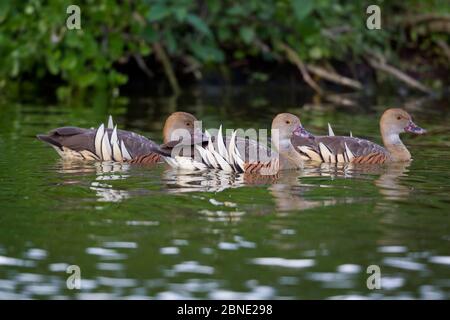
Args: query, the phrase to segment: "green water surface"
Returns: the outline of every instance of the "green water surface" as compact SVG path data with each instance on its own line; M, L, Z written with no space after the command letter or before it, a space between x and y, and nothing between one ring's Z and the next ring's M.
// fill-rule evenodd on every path
M176 110L190 111L204 121L204 127L214 128L222 124L227 128L268 128L275 113L288 111L300 114L303 123L312 133L325 134L328 121L332 124L336 134L366 137L380 143L377 120L389 101L385 99L366 107L337 109L330 106L299 106L294 100L280 97L274 100L237 98L229 99L213 94L205 98L180 98L176 101L145 98L131 99L126 105L96 105L72 107L52 104L1 102L0 111L0 298L64 299L125 298L297 299L324 298L449 298L450 286L450 139L448 106L436 103L410 110L417 123L430 131L429 135L417 137L403 136L414 157L412 163L387 166L356 167L327 165L286 172L273 179L253 179L212 171L197 173L181 173L162 165L148 167L106 163L69 163L61 161L54 150L35 139L35 135L59 126L70 125L86 127L98 126L111 112L120 128L139 132L160 142L162 125L167 115ZM68 265L78 265L81 271L81 289L67 289ZM369 289L367 267L377 264L381 271L381 289Z

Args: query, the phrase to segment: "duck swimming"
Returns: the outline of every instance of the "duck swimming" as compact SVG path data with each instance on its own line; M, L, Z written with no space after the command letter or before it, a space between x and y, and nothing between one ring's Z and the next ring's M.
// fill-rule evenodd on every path
M403 162L411 160L411 155L409 151L400 139L400 134L406 132L420 135L427 132L415 124L408 112L399 108L386 109L380 120L380 130L384 147L368 140L349 136L317 136L313 139L305 139L294 136L292 140L292 144L305 160L312 160L320 162L337 163L356 163L379 164L391 162Z
M233 172L269 175L275 174L280 170L294 169L302 167L303 163L303 159L290 142L293 136L298 136L307 140L313 137L302 125L298 117L284 113L276 116L272 123L272 144L276 150L274 150L269 146L248 138L238 137L237 131L233 131L230 137L223 138L222 133L222 126L218 131L217 136L211 137L207 132L206 134L209 138L208 143L196 144L195 149L196 153L191 157L172 155L165 158L166 162L174 168L192 170L216 169Z
M64 160L81 160L112 161L148 164L160 162L163 155L171 154L171 149L177 144L172 141L174 134L180 130L184 130L188 134L195 136L194 122L198 120L192 114L184 112L175 112L170 115L165 122L163 132L164 142L161 146L149 139L136 133L129 131L117 129L117 125L113 124L112 117L110 116L107 127L102 124L96 129L88 129L76 127L63 127L54 129L45 135L37 135L37 138L47 143L53 147Z

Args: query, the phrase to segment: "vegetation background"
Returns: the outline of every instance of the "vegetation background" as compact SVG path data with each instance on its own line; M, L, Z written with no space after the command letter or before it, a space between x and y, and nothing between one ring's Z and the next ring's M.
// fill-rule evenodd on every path
M309 0L238 1L226 0L147 0L143 1L123 0L85 0L74 3L70 0L0 1L0 90L9 95L20 96L25 92L43 92L53 94L63 100L75 95L85 95L92 90L106 90L115 96L120 95L122 86L137 84L146 91L153 90L167 94L178 93L192 83L212 83L231 84L293 81L307 84L315 94L327 96L330 91L362 91L375 84L392 79L415 91L426 94L445 91L448 86L450 58L449 40L450 28L450 2L446 0L369 1ZM382 25L381 31L366 29L367 7L372 4L380 5ZM68 30L66 9L71 3L81 7L81 30Z

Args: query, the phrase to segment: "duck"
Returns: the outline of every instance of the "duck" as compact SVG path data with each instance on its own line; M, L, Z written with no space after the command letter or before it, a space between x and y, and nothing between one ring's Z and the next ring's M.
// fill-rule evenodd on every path
M216 136L212 136L208 131L204 131L208 141L193 145L195 149L192 156L176 155L173 154L164 158L170 166L177 169L192 170L197 170L216 169L231 172L266 175L276 175L280 170L297 169L302 167L303 163L303 157L295 149L291 142L293 135L307 140L315 137L302 126L299 118L287 113L278 114L273 120L271 128L272 138L272 147L268 145L261 143L247 137L237 136L238 130L232 130L231 137L223 137L221 125Z
M171 114L165 122L163 130L163 144L161 145L143 136L131 131L117 129L117 125L114 125L112 117L110 116L106 127L103 123L96 129L93 128L89 129L70 126L57 128L52 130L47 134L38 134L37 138L53 147L63 160L76 160L107 161L124 162L142 164L153 164L162 162L163 157L171 153L171 149L179 142L182 137L175 134L182 133L196 137L197 132L195 127L196 117L189 113L179 111Z
M300 154L304 160L310 160L329 163L350 163L373 164L380 164L394 162L406 162L412 159L410 152L400 139L400 134L405 132L420 135L425 134L426 130L420 127L414 123L410 114L406 111L400 108L391 108L384 111L380 120L380 130L384 147L368 140L351 136L336 136L329 125L329 136L317 136L313 139L305 139L300 137L294 136L291 142L294 147Z

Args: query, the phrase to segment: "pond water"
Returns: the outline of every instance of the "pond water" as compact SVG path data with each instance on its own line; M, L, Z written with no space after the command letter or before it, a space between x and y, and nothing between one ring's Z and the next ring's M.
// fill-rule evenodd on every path
M0 298L64 299L131 298L291 299L332 298L450 298L450 151L449 108L443 103L433 102L421 107L409 106L415 122L431 132L426 137L403 136L414 158L413 163L384 166L355 167L347 166L308 166L302 171L283 172L277 177L258 179L212 171L200 173L181 173L162 165L150 167L105 163L68 163L60 160L54 150L35 139L35 135L59 126L70 125L86 127L96 126L112 113L120 128L136 131L161 142L161 126L167 115L176 110L190 111L204 121L204 127L247 128L268 128L276 112L288 111L300 114L304 125L313 133L324 134L328 122L332 123L336 134L366 137L379 142L378 119L385 107L398 103L385 97L371 103L371 107L337 109L332 106L302 105L297 96L281 93L255 97L251 92L229 96L211 92L206 95L194 95L172 99L131 98L127 104L102 104L93 99L92 106L71 107L54 104L1 102L0 110ZM81 271L81 288L70 290L66 285L68 265L78 265ZM367 268L372 265L380 266L381 289L369 289Z

